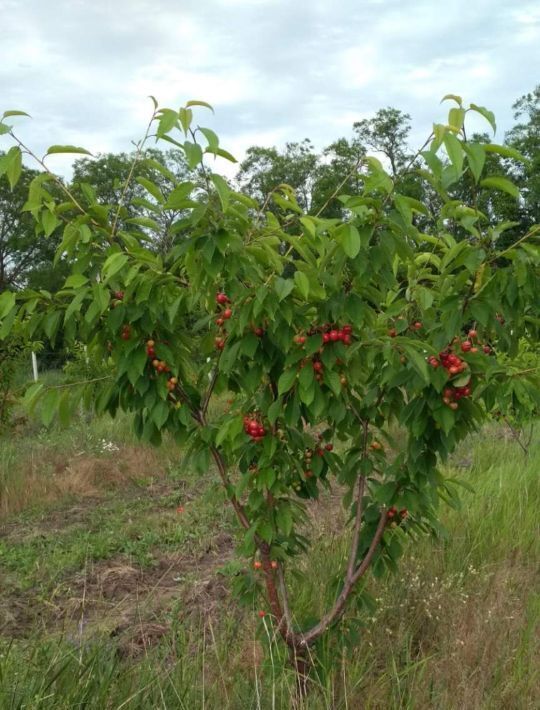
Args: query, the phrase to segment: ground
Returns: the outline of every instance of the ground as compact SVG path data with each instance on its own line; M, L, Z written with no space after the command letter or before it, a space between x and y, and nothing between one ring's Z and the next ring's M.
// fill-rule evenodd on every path
M134 707L289 707L293 681L274 642L270 658L264 651L272 627L258 618L257 608L240 608L234 600L226 565L235 555L236 525L212 470L201 477L192 471L182 452L170 443L158 450L140 446L130 437L128 420L80 421L67 430L27 424L15 435L4 440L0 457L1 512L0 537L0 677L4 678L0 707ZM539 562L540 447L536 436L526 456L503 426L492 426L467 443L453 459L448 473L476 489L476 495L464 490L462 509L443 512L448 536L409 544L398 575L369 583L375 606L348 617L362 620L356 645L346 646L349 621L319 653L319 664L309 707L474 708L534 708L540 687L538 674ZM310 508L312 552L305 566L296 570L313 582L300 593L293 588L293 604L300 618L328 606L330 593L318 581L339 572L345 548L339 490ZM342 660L336 673L328 670L337 653Z

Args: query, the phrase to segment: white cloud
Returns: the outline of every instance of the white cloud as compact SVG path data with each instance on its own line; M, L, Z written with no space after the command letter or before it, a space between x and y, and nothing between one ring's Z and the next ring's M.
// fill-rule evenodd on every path
M321 0L187 0L177 4L164 0L56 0L52 4L39 0L1 0L3 33L0 54L1 108L27 109L35 118L23 128L24 137L41 152L50 143L73 142L95 151L128 150L144 130L152 106L146 96L153 93L163 104L176 107L192 97L213 103L217 114L196 117L219 132L223 145L241 157L249 143L274 144L310 137L319 148L350 132L352 122L370 116L380 107L394 105L413 116L413 141L425 135L433 120L442 120L447 109L438 105L442 95L451 92L493 109L503 130L511 125L511 103L538 83L537 69L540 59L540 10L537 3L521 0L513 6L503 0L456 0L443 6L430 0L345 0L336 4Z

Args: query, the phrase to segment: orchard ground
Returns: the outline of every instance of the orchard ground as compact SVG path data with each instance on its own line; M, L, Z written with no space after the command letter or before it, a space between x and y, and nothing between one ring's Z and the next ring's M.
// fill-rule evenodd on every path
M67 429L42 429L33 419L20 424L15 434L0 441L0 708L38 708L289 708L295 682L279 644L273 642L271 616L259 617L260 601L251 608L238 607L230 594L236 526L213 469L201 477L183 462L183 452L171 442L156 450L136 443L128 417L89 419L82 415ZM443 515L447 536L410 545L398 573L369 584L377 607L365 615L365 627L353 649L337 641L320 651L313 694L306 700L306 708L412 708L523 709L536 707L540 689L539 640L534 631L540 617L540 497L538 425L526 457L506 426L494 423L462 444L449 465L453 476L476 490L476 496L463 489L461 510L447 509ZM339 570L346 553L340 497L335 490L330 506L310 504L312 552L299 571L311 581L294 601L294 608L324 610L331 603L331 592L317 584ZM325 659L342 658L331 673ZM262 652L270 641L272 654Z

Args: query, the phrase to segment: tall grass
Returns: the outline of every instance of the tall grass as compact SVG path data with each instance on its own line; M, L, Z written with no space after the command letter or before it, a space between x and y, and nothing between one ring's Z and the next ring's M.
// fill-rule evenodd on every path
M438 540L426 539L409 543L398 574L368 584L378 604L373 611L361 613L362 625L357 645L349 648L340 632L319 646L312 691L304 706L311 710L372 708L526 710L538 707L540 680L537 662L540 646L536 630L540 617L540 449L537 436L526 458L517 445L505 439L499 427L489 428L467 441L455 457L455 467L447 472L476 489L474 493L463 490L461 510L445 509L443 516L448 535ZM175 607L159 644L132 653L119 646L115 638L97 636L83 641L49 635L11 642L5 639L0 650L0 708L112 708L116 709L179 708L290 708L295 684L281 646L274 640L271 622L258 620L254 609L245 613L226 600L217 610L188 621ZM342 548L338 533L329 538L323 528L332 522L322 520L313 532L314 549L303 570L309 582L294 600L299 618L307 618L308 609L327 607L333 592L320 586L320 580L339 568Z

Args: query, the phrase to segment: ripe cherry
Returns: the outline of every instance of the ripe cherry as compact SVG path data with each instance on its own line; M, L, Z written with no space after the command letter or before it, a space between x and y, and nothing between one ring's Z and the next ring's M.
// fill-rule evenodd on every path
M114 295L114 298L121 301L124 297L124 291L115 291L113 295Z
M216 319L215 324L220 327L223 326L224 322L224 319L220 317L221 318Z
M335 342L339 340L340 339L340 335L339 331L335 330L331 330L329 334L330 340L333 342Z
M422 322L418 321L417 321L413 324L413 328L416 330L420 330L423 326Z
M351 325L347 324L343 326L342 330L345 335L351 335L353 330Z
M225 343L224 339L220 338L216 338L215 341L215 347L219 350L223 350L225 345Z
M255 327L254 334L258 337L263 337L264 333L264 330L260 327L256 328Z
M458 374L461 370L460 366L455 365L448 367L448 372L452 375Z
M483 346L483 351L485 354L489 354L491 353L491 349L490 346L486 345Z
M469 341L463 341L461 345L461 349L463 352L467 352L471 351L472 347L472 343Z
M476 338L477 336L478 335L476 330L475 329L471 329L468 333L468 337L472 339Z
M222 317L227 320L231 318L232 314L232 309L228 308L223 311Z
M323 343L327 343L331 341L330 334L328 333L324 333L323 336Z
M323 365L322 362L318 361L314 361L312 365L314 371L318 373L321 373L323 369Z
M299 335L294 337L294 339L297 344L301 345L305 344L306 340L306 337L302 335Z
M155 356L156 355L155 350L154 348L147 348L146 351L148 357L153 359Z
M262 610L261 609L258 613L259 618L264 618L266 616L266 612Z
M218 304L223 305L229 302L229 299L225 293L220 292L216 294L216 300Z
M254 569L258 570L262 568L262 563L259 561L255 561L253 564Z
M333 450L333 444L331 443L329 443L325 445L325 449L330 452Z

